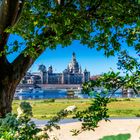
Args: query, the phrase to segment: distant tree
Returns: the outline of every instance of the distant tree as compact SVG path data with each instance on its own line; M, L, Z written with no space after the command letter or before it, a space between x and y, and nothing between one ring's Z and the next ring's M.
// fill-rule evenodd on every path
M130 89L132 89L134 94L138 95L140 91L140 64L138 60L137 59L130 56L128 54L126 51L124 51L120 53L117 65L118 65L118 72L110 71L107 73L105 73L98 78L99 79L89 81L83 84L83 88L85 92L90 93L92 90L93 92L95 88L99 87L103 87L104 90L107 90L107 94L109 90L111 92L112 92L110 96L111 97L113 96L115 92L119 89L123 89L123 88L127 90ZM124 74L123 76L121 75L119 70L120 70L125 73Z
M85 44L91 48L95 47L99 50L103 49L106 56L113 55L117 51L121 50L121 45L123 41L126 41L129 46L133 46L138 52L140 48L139 40L140 10L140 2L132 0L94 0L96 1L88 0L23 0L0 0L0 116L3 117L9 112L13 109L11 107L16 87L25 74L29 68L34 62L39 55L47 48L53 49L60 43L63 47L70 45L73 40L80 40L80 44ZM7 55L13 52L17 51L22 47L22 43L17 41L13 42L13 46L7 46L8 38L10 34L16 34L24 39L23 43L24 43L26 47L23 51L14 61L10 63L7 59Z

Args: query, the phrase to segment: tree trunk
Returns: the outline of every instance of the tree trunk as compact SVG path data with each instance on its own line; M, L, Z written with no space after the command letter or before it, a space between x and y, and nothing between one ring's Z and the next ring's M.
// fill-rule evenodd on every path
M13 107L11 107L14 94L17 83L15 79L13 79L12 65L9 63L8 62L6 58L2 57L0 59L0 67L1 65L0 70L0 117L4 117L6 114L11 112L12 108Z
M34 59L30 56L29 55L25 57L23 53L22 53L11 63L9 63L6 57L5 50L5 46L7 42L9 34L5 33L5 29L8 27L12 27L18 20L24 5L24 0L21 1L17 0L2 0L1 4L0 5L0 52L2 56L0 56L0 117L5 117L6 114L11 112L12 110L12 103L15 90L20 81L28 70L35 60L35 57ZM38 54L39 55L41 54L43 50L42 51L39 47L35 47ZM45 34L46 38L49 34L50 36L50 31L49 31ZM27 47L24 51L28 50L28 45Z
M8 83L4 83L4 87L3 85L0 85L1 89L0 87L0 117L5 117L6 114L11 112L12 110L12 103L15 90L15 86L11 86L14 84L11 83L11 85Z
M24 76L27 71L34 61L33 60L33 59L26 57L21 57L22 54L21 53L19 61L16 61L16 63L14 63L14 65L7 62L2 61L2 57L1 56L0 63L0 95L0 117L5 117L6 114L11 112L12 110L12 103L14 95L16 88L20 81Z
M15 91L17 86L28 70L35 60L28 56L26 57L24 57L24 54L20 54L15 60L13 63L9 63L5 56L0 57L0 117L5 117L6 114L11 112L12 110L12 103Z

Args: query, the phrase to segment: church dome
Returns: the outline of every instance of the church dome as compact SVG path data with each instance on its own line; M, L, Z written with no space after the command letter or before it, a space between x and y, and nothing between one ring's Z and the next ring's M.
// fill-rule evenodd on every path
M68 67L70 71L70 72L74 73L78 73L79 71L79 65L76 59L75 53L74 52L72 56L72 60L69 64Z

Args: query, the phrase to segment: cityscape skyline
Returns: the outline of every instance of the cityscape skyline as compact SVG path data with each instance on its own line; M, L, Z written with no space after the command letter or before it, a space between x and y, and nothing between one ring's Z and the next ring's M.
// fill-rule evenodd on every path
M61 72L62 73L57 73L54 71L52 66L49 66L47 69L46 66L41 64L38 68L38 72L27 72L23 79L22 79L20 83L23 84L69 84L67 85L74 84L81 84L86 82L90 80L90 72L86 69L82 71L81 67L77 61L76 56L77 55L73 52L72 54L71 61L67 66L68 67Z
M76 40L77 41L73 41L71 45L67 47L62 48L59 44L56 49L52 50L47 48L38 58L29 70L33 72L38 71L38 66L41 64L46 65L44 66L49 67L51 64L54 68L54 71L57 72L62 72L67 66L67 65L71 60L71 55L74 51L76 53L77 59L83 70L86 68L91 72L91 75L96 75L101 74L107 72L111 69L112 69L116 72L117 70L118 72L116 62L117 64L117 56L112 56L108 58L104 55L104 50L98 51L94 48L89 48L85 45L80 44L80 42ZM17 53L16 51L8 56L8 60L11 62L16 58L25 47L23 44ZM136 53L133 47L127 47L127 46L124 42L123 47L123 48L128 50L129 54L134 57L137 57ZM23 40L22 38L16 35L11 35L9 39L9 44L15 40L17 40L20 42L24 41Z

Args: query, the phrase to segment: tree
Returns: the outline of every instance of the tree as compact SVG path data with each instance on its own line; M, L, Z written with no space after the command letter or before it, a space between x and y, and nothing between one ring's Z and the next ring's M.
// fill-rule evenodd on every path
M84 93L91 95L95 97L93 101L92 99L92 104L90 104L90 107L83 111L78 111L74 117L75 118L76 118L80 121L82 121L82 126L80 130L73 130L74 135L77 135L82 132L86 130L93 130L98 127L98 123L102 120L108 121L109 120L108 109L107 104L112 101L114 101L115 100L111 98L115 93L118 90L122 88L128 89L132 89L135 95L138 95L140 92L140 64L138 60L137 59L130 56L128 54L126 51L122 51L119 55L118 64L118 69L123 71L125 74L126 75L122 76L121 77L120 72L115 73L114 71L110 71L107 73L102 74L102 75L95 80L91 80L83 84L83 89ZM100 88L104 89L103 90L101 93L97 93L97 90L96 92L97 87ZM121 136L124 137L125 137L125 135Z
M103 49L106 56L113 55L117 51L121 50L121 45L123 41L126 41L129 46L135 46L136 51L139 51L140 45L138 40L139 38L139 28L140 22L139 17L140 13L139 8L139 1L129 0L109 0L95 0L94 2L91 0L83 1L85 0L18 0L0 0L0 116L3 117L12 110L11 106L15 90L16 87L29 68L40 54L47 48L53 49L60 43L63 47L70 45L73 40L80 40L81 43L88 45L89 48L95 47L99 50ZM24 40L26 47L23 51L12 63L8 62L7 58L7 54L17 51L21 47L21 43L17 41L13 42L12 47L7 45L8 38L10 34L15 34L21 36Z

